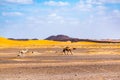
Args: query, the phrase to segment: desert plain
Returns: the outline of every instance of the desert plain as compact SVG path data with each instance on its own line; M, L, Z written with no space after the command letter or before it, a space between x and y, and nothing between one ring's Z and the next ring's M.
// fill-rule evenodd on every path
M62 43L58 44L58 43L41 43L34 42L33 44L29 44L26 42L18 42L20 41L13 43L12 41L8 41L8 43L4 42L6 40L0 40L3 41L0 45L0 80L120 80L120 43L104 43L76 42L75 43L67 42ZM71 52L73 52L73 55L70 54L68 55L63 54L62 49L66 46L74 47L77 49ZM25 49L25 48L29 49L29 52L23 56L22 57L16 56L18 55L20 50ZM13 44L15 45L10 45ZM41 44L43 45L38 45Z

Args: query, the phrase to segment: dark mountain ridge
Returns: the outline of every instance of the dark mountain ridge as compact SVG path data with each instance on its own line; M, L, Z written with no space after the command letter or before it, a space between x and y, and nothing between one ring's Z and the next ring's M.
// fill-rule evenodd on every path
M120 43L120 40L112 40L114 39L109 40L105 39L103 40L99 40L85 39L74 38L64 35L58 35L54 36L50 36L44 40L48 40L59 41L69 41L74 42L83 41L92 42L105 43Z

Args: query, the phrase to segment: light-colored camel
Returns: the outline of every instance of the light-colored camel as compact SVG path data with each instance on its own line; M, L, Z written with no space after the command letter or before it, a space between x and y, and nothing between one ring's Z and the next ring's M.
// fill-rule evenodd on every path
M18 55L16 55L22 57L29 52L29 50L27 49L22 49L24 50L20 50Z
M70 52L72 56L73 54L72 50L75 50L77 48L71 48L67 46L68 47L63 48L63 53L66 55L68 55Z

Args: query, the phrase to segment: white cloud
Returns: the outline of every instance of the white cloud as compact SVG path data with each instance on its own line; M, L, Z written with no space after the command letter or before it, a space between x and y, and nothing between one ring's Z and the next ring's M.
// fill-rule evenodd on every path
M49 14L48 17L54 19L62 19L63 17L56 14L57 13L51 13L53 14Z
M90 11L92 9L92 5L88 4L87 5L81 4L80 4L77 6L80 10L85 11Z
M83 12L84 11L88 11L94 14L95 13L102 14L102 16L107 9L108 9L103 3L97 0L80 0L77 4L76 2L76 6L74 8L75 10Z
M20 12L2 12L2 15L5 16L22 16L24 14Z
M97 0L81 0L76 4L75 8L78 10L83 11L92 11L99 7L99 9L101 9L105 8L103 5L103 3Z
M48 23L54 23L52 24L56 23L60 23L60 24L65 22L65 18L64 17L59 15L56 13L52 13L48 15L46 20L47 20Z
M104 3L120 3L120 0L97 0L99 2ZM97 1L95 0L93 0L95 1Z
M112 13L116 16L120 18L120 10L115 9L115 11L114 9Z
M6 2L14 3L23 4L32 4L33 2L33 0L6 0Z
M100 6L96 6L95 10L98 15L105 15L106 13L107 7L106 7L102 5L98 5Z
M99 5L106 3L120 3L120 0L79 0L81 1L92 4L96 4L98 5L101 4Z
M60 1L56 2L51 0L51 1L46 2L43 4L50 6L68 6L70 4L68 2L64 2Z
M118 13L119 15L120 11L120 10L114 9L116 10L113 10L114 13Z
M83 0L88 4L100 5L102 4L102 2L97 0Z

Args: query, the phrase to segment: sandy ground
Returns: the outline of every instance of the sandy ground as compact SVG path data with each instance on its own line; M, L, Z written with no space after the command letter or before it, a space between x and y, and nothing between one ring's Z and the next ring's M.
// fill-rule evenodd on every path
M106 54L101 54L95 55L97 54L90 54L96 52L95 50L97 49L92 50L84 49L77 49L74 53L73 55L62 55L61 50L61 49L54 48L56 49L44 49L40 48L36 49L30 49L30 51L34 51L34 53L32 53L30 52L23 57L17 57L18 51L21 49L12 48L7 49L0 49L0 80L120 80L120 55L118 55L118 54L120 50L118 49L107 49L101 50L99 49L97 53L104 53ZM108 52L109 54L106 53ZM110 54L111 53L113 54Z

